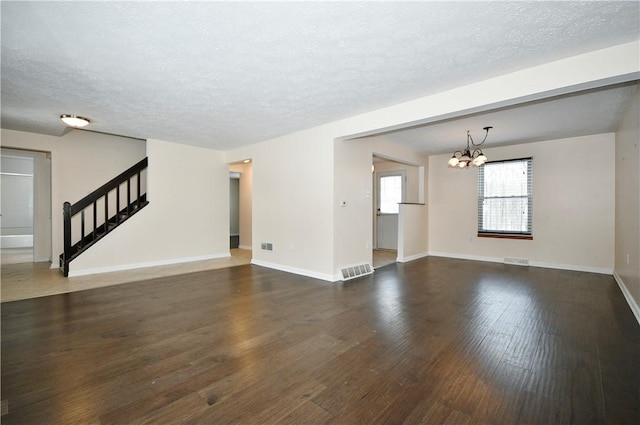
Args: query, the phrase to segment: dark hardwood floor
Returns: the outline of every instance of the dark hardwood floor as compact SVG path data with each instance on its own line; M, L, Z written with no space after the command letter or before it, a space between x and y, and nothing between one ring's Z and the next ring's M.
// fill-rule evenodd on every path
M2 424L295 424L640 424L640 329L612 276L429 257L404 264L394 264L377 270L374 275L343 283L332 284L255 266L241 266L2 304Z

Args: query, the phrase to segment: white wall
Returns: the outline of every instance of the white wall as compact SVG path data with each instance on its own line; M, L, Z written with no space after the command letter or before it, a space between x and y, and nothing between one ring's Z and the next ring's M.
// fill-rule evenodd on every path
M57 267L59 254L63 252L63 227L62 206L65 201L75 202L145 157L145 142L143 141L76 130L72 130L61 137L56 137L24 132L1 129L2 147L51 152L51 251L53 259L52 266ZM40 219L46 221L49 217L36 217L36 221Z
M243 249L252 249L252 201L253 197L252 178L252 163L239 163L230 165L230 170L240 173L239 226L240 232L239 243L239 247Z
M35 169L34 182L34 241L33 256L34 262L44 262L51 261L54 256L52 252L52 211L51 192L52 188L51 181L52 176L51 171L51 157L48 153L38 152L34 152Z
M640 175L640 89L636 89L631 103L623 116L615 136L616 140L616 174L615 207L616 211L615 224L615 275L637 318L640 323Z
M321 129L317 128L227 152L227 162L236 162L248 158L252 159L253 202L252 207L252 263L332 281L333 271L333 215L332 211L333 197L333 139ZM260 250L262 242L273 243L273 251Z
M490 161L533 156L533 240L477 238L477 168L461 170L446 168L450 154L431 156L429 171L429 249L431 254L502 262L504 258L528 259L532 265L609 273L613 271L614 223L614 133L534 143L498 148L483 149Z
M198 147L149 139L147 143L147 155L149 159L147 179L149 205L113 231L99 243L93 246L72 262L69 276L215 258L229 256L229 169L222 152Z
M402 262L408 262L428 255L428 207L424 204L401 204L399 213L398 248L397 261Z

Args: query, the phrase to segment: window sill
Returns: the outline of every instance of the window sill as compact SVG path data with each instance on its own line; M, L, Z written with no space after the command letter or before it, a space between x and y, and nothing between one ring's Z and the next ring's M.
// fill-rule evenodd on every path
M477 236L481 238L494 238L507 239L528 240L533 240L533 236L529 235L512 234L490 233L478 233Z

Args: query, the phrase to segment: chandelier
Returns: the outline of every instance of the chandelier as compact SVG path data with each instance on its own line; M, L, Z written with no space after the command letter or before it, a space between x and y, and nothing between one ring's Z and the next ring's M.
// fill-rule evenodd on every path
M477 144L473 141L469 131L467 131L467 145L465 151L455 151L448 163L449 168L458 168L462 169L470 167L472 165L476 167L482 166L487 160L487 158L479 147L486 141L489 130L494 127L488 126L483 128L486 132L482 141ZM469 150L472 145L474 147L473 151Z

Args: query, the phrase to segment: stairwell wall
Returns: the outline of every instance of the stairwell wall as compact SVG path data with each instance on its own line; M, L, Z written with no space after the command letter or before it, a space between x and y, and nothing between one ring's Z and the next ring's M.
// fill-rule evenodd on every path
M188 262L229 256L229 186L228 167L221 152L204 148L158 140L148 139L147 144L147 156L149 160L147 179L149 205L113 231L109 235L73 261L70 266L70 276Z

